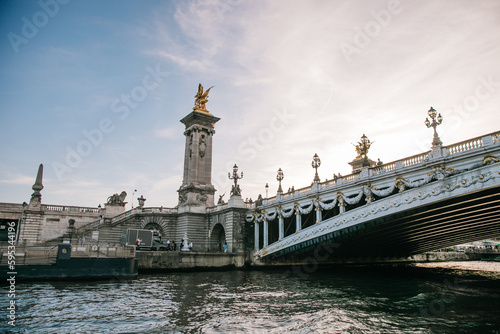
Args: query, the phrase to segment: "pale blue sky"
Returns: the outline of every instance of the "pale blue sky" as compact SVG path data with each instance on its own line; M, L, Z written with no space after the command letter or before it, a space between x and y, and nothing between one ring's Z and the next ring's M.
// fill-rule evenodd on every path
M142 194L147 198L146 205L172 207L177 204L177 190L181 184L184 143L183 125L178 121L191 111L198 83L213 87L207 106L211 113L221 118L214 137L213 182L219 194L229 194L231 181L227 180L227 174L235 162L245 174L241 184L244 197L256 198L268 182L273 196L277 190L276 171L280 167L285 171L284 188L308 186L314 177L311 160L315 152L321 157L320 178L329 180L334 173L350 174L350 162L356 154L353 146L364 132L374 142L369 157L388 162L425 151L430 147L432 132L423 122L431 105L444 116L444 121L438 130L445 145L500 130L500 69L500 3L496 1L257 1L218 0L208 1L3 1L0 5L0 201L18 203L29 200L38 165L44 163L43 203L88 206L103 204L108 196L125 190L130 195L137 189L134 200ZM81 160L68 152L79 151Z

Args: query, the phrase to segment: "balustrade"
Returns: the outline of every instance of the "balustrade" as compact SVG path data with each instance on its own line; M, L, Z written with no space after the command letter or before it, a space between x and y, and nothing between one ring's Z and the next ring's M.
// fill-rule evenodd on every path
M482 138L475 138L468 141L463 142L446 147L449 153L449 155L451 155L462 152L481 147L483 146L483 143Z
M492 142L494 143L498 143L500 140L500 132L496 133L491 134Z
M360 179L360 173L358 172L359 173L355 173L347 175L342 177L342 182L345 183L355 181Z
M63 212L64 211L72 212L85 213L93 213L97 214L100 210L98 208L86 207L78 207L68 206L48 205L42 205L42 209L49 211Z
M429 157L429 152L425 152L425 153L420 154L409 157L401 160L402 162L402 167L407 167L415 165L423 162L428 161Z
M391 163L384 164L380 166L374 167L370 170L372 170L372 175L376 175L382 173L383 173L397 169L396 168L396 164L395 162L391 162Z

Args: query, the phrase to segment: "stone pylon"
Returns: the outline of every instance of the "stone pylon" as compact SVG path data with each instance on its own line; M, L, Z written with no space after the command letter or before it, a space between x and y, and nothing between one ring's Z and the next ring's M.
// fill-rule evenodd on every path
M41 204L41 190L44 188L42 183L43 175L43 164L40 164L38 170L35 183L32 187L34 191L32 195L30 200L29 207L31 209L39 209Z
M179 195L179 201L177 207L178 214L177 227L175 241L180 243L182 238L187 234L189 238L196 246L200 245L202 249L208 247L208 223L206 213L206 208L215 206L214 200L215 188L212 183L211 177L212 169L212 137L215 132L214 125L220 118L213 116L206 108L205 104L207 100L208 91L203 92L203 88L200 83L193 111L180 120L185 126L185 146L183 180L181 185L178 191Z
M205 213L206 207L214 206L214 197L215 189L211 182L212 164L212 137L215 132L214 124L221 119L214 116L206 111L198 110L194 110L180 121L187 127L184 133L186 138L185 147L183 180L182 184L178 191L179 195L179 200L178 207L180 212L192 212Z

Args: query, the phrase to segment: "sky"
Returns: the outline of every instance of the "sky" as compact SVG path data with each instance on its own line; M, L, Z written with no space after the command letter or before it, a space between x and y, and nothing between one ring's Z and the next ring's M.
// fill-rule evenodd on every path
M317 172L322 180L331 179L334 173L350 174L352 170L348 163L356 157L355 145L364 133L373 143L368 156L386 163L430 150L433 131L424 125L430 105L443 115L443 123L436 128L445 146L500 130L500 1L319 1L244 1L238 0L138 1L53 0L23 1L2 0L0 6L0 202L16 203L29 202L39 163L44 165L42 200L44 204L96 207L114 193L127 192L127 208L137 205L137 197L144 195L148 207L176 207L182 178L185 139L182 118L191 112L199 82L206 88L213 86L206 109L221 119L214 127L212 181L219 194L228 199L232 182L226 175L236 163L245 176L239 181L243 198L257 198L269 183L269 196L275 195L278 187L276 173L279 167L284 171L283 189L308 187L313 179L312 156L317 153L322 163Z

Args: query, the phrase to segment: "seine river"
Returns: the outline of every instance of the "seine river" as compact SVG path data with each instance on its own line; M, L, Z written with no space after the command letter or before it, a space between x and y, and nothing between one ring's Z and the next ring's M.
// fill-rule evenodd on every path
M96 282L60 282L16 283L17 316L16 327L9 326L4 315L1 323L0 332L9 333L316 333L487 333L500 334L500 273L471 274L464 271L406 267L369 267L321 269L297 267L291 270L197 272L141 275L136 280ZM6 290L1 301L2 314L6 315L7 299Z

